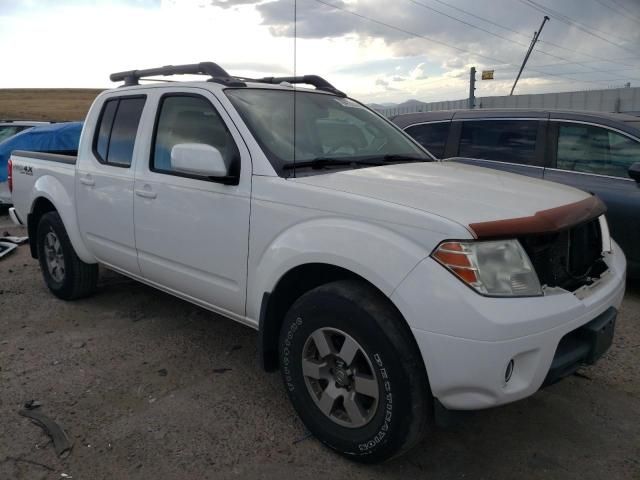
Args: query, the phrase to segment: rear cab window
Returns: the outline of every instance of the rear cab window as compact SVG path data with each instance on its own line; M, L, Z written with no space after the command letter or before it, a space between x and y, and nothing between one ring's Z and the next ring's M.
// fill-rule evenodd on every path
M458 156L537 166L540 162L536 153L538 131L540 122L536 120L464 120L462 124Z
M449 120L445 121L413 125L405 129L405 131L425 148L433 155L438 158L443 158L451 124Z
M141 116L146 100L146 96L136 96L134 97L120 97L108 99L103 105L96 128L93 146L93 152L99 162L108 165L127 168L131 165L136 136Z

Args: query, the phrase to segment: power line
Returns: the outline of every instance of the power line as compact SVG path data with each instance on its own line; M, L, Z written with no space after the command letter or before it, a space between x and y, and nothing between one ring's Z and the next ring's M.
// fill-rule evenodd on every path
M635 13L634 13L629 10L628 10L626 6L621 4L616 0L611 0L613 4L617 5L618 7L624 11L629 13L632 16L639 20L640 20L640 18L638 17L636 17Z
M413 4L446 17L450 19L458 22L493 36L528 49L529 45L509 38L483 28L454 16L448 14L429 6L415 0L406 0ZM590 69L594 72L604 73L609 75L610 71L595 68L575 61L573 62L565 57L560 56L540 49L536 51L553 58L582 66L586 69ZM631 79L640 81L640 78L633 78Z
M619 69L613 70L609 73L612 75L618 74L618 73L630 70L640 70L640 66L638 67L621 68ZM562 72L562 74L567 75L582 75L598 73L599 72L570 71L572 72ZM501 73L513 73L517 71L516 69L499 69ZM545 67L545 65L534 65L538 68ZM627 80L633 79L633 77L626 77ZM548 66L558 65L556 64L549 64Z
M470 51L427 36L416 33L397 26L386 23L361 14L348 9L323 0L313 0L316 2L354 16L369 22L386 27L413 37L420 38L428 41L460 52L465 53L489 60L494 63L513 66L519 69L519 66L490 56ZM581 80L569 77L562 74L556 74L530 69L530 71L538 73L543 76L549 76L563 78L567 78L573 82L597 84L599 83L612 81L614 80Z
M624 43L625 39L611 32L600 30L595 27L586 24L574 19L563 13L558 10L555 10L534 0L525 0L530 4L538 8L548 12L554 15L559 19L570 23L570 24L579 28L583 28L592 32L595 32L601 35L607 35Z
M589 63L597 63L603 61L597 60L591 60L593 61L571 62L561 62L545 64L537 64L532 66L536 67L540 67L538 68L557 66L577 65ZM620 68L614 69L618 71L627 70L640 69L640 65L619 64L627 68Z
M562 13L540 4L532 0L518 0L522 3L538 11L546 14L556 19L561 22L578 29L581 31L612 45L630 52L637 55L637 51L629 49L623 45L613 42L598 33L603 33L606 35L613 36L609 33L601 32L593 28L580 23L563 14Z
M431 0L440 4L482 21L486 22L497 27L523 37L529 39L529 35L518 31L491 20L450 4L442 0ZM611 63L616 63L627 66L634 66L630 64L620 62L619 59L609 59L602 57L600 57L563 46L549 41L539 40L539 43L541 43L561 49L569 52L579 54L594 59Z
M594 0L594 1L603 6L607 8L621 16L631 21L635 22L640 23L640 19L636 19L626 14L622 11L601 0Z

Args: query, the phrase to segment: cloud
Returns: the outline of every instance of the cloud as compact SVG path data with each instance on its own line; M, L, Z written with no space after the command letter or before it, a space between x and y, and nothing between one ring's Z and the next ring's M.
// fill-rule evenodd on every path
M423 80L429 78L429 77L426 72L426 64L424 63L420 63L411 71L410 76L413 80Z
M458 0L456 7L490 20L493 25L449 7L424 0L396 0L392 2L385 0L303 0L297 2L297 20L296 33L299 39L315 39L342 38L354 35L364 42L374 39L381 40L389 47L394 57L409 57L425 55L440 62L445 70L458 70L469 65L491 68L500 66L513 69L518 67L529 44L531 35L539 26L542 14L524 4L506 0L493 0L490 9L480 8L477 0ZM590 65L597 57L601 59L628 57L633 53L607 43L553 18L545 28L541 40L584 52L580 55L549 44L537 44L529 68L545 64L581 61L577 71L602 70L602 63ZM603 7L594 0L566 0L554 7L587 27L589 31L608 34L624 47L633 50L640 44L640 29L630 20ZM294 33L294 2L290 0L254 2L255 8L273 35L291 38ZM252 0L226 0L224 4L247 4ZM637 64L637 59L631 58L627 63ZM468 24L449 18L454 17Z
M257 72L265 72L265 74L280 74L289 73L289 69L279 64L273 63L247 62L232 62L228 61L224 63L224 67L228 70L237 70Z
M0 86L108 86L109 71L212 60L236 74L250 76L293 73L293 34L297 34L296 72L320 74L350 94L367 101L400 101L411 97L426 101L463 98L468 92L468 68L495 69L496 81L479 82L477 95L507 93L534 32L539 26L543 13L514 0L492 0L487 4L473 0L359 0L297 0L297 25L294 30L294 0L0 0L0 43L9 45L20 37L20 48L3 51L5 69L0 77ZM543 43L536 45L518 90L526 94L546 89L566 90L605 87L631 81L633 86L640 84L640 60L634 54L565 24L555 14L542 33ZM611 41L636 50L640 42L638 24L604 6L597 0L566 0L552 4L552 0L535 0L537 4L548 5ZM76 57L42 56L42 45L55 49L71 44L75 45ZM624 0L627 8L640 18L640 4L633 0ZM425 7L433 8L472 25L463 24ZM113 35L113 24L129 35ZM489 24L458 9L489 19ZM83 68L78 71L75 58L83 58ZM475 29L472 24L505 38ZM78 37L91 40L77 43ZM568 51L556 45L583 52Z
M248 5L254 5L259 2L257 2L254 0L211 0L210 5L215 7L228 8L239 6Z
M388 92L396 92L399 90L393 87L392 87L390 82L384 79L380 78L377 78L374 83L376 87L381 87L383 91Z

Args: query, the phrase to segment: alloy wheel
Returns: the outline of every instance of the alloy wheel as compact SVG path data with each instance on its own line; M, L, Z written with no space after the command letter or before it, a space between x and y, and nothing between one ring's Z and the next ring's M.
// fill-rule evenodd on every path
M358 342L345 332L334 328L320 328L312 333L305 342L302 355L302 367L305 384L315 404L325 416L341 426L351 428L360 428L369 423L376 413L380 392L378 379L368 354Z

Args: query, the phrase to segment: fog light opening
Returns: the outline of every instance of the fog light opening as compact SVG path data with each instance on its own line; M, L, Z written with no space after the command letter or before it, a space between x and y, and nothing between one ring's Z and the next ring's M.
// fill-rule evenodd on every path
M505 383L508 383L511 378L513 372L514 366L514 361L512 358L509 362L505 371Z

